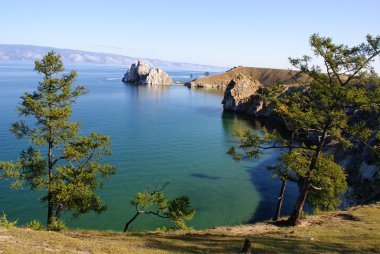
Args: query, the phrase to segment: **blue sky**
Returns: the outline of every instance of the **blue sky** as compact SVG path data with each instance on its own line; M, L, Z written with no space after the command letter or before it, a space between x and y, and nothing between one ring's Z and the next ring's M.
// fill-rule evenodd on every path
M189 1L161 0L130 1L104 0L67 0L63 1L27 0L6 0L1 2L0 29L0 44L27 44L121 54L136 57L148 57L176 61L227 66L243 65L260 67L289 68L287 57L296 57L311 53L308 43L309 36L316 32L324 36L333 37L334 41L352 45L363 42L366 34L380 35L380 1L376 0L323 0L317 1L295 0L269 0L265 1L247 0L220 0L216 1L198 0Z

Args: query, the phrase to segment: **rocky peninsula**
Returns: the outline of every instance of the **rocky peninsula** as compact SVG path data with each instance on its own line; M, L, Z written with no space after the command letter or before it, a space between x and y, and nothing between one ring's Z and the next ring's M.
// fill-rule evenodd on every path
M122 80L123 82L128 83L132 83L148 85L159 85L172 84L173 82L172 78L165 72L162 69L158 68L150 68L150 66L145 62L141 60L138 60L137 63L133 63L125 74Z
M223 73L211 76L198 78L184 84L189 87L211 88L224 89L229 85L231 81L241 75L251 78L253 80L259 81L262 85L267 86L274 83L292 83L296 82L301 77L296 71L292 71L283 69L275 69L265 68L247 67L239 66L231 69Z

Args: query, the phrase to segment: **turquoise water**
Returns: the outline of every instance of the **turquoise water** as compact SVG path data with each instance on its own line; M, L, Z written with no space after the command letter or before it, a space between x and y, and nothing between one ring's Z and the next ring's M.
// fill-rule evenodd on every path
M274 212L276 199L279 188L279 180L272 178L265 168L275 163L276 153L269 150L261 160L237 163L233 162L226 154L228 147L236 143L233 133L236 128L247 128L260 130L261 124L248 118L223 113L221 102L223 94L215 91L192 90L182 86L160 87L128 85L120 82L126 68L105 66L67 66L78 70L78 79L76 84L85 84L91 92L80 98L74 108L73 120L81 120L83 132L96 131L111 135L113 155L105 160L117 167L117 172L99 193L108 207L107 211L99 215L91 213L84 215L77 219L66 216L65 220L70 227L77 228L122 230L125 223L132 215L134 211L129 202L136 192L143 191L149 186L161 185L166 182L170 182L164 192L171 198L180 195L188 195L197 214L189 224L197 229L226 225L233 225L271 218ZM22 149L28 146L27 140L17 140L8 130L11 122L17 120L17 113L15 109L23 92L34 90L40 78L33 70L33 65L7 64L2 63L0 69L0 160L15 160ZM0 211L4 210L11 218L17 218L21 224L36 218L45 221L46 206L38 201L39 193L31 193L26 190L9 190L7 182L3 181L0 184ZM169 225L167 221L148 216L142 216L131 225L131 229L151 229ZM185 81L190 79L190 71L169 71L175 81ZM293 199L298 192L297 186L291 182L288 186L288 200ZM284 213L288 214L293 206L293 202L284 204Z

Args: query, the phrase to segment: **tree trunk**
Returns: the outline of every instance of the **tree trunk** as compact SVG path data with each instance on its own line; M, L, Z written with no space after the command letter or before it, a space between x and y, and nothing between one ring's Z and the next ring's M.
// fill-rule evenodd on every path
M63 209L63 204L59 204L59 205L56 211L55 219L58 221L60 220L60 215Z
M300 194L299 195L297 200L296 205L291 215L288 220L288 223L293 226L295 226L299 224L300 223L301 215L308 193L310 186L312 174L315 169L316 168L318 159L323 147L325 139L326 139L327 135L327 130L329 126L329 122L325 126L322 136L321 136L314 155L310 163L308 171L304 179Z
M277 205L275 215L273 219L275 221L277 221L279 219L281 211L282 204L285 190L286 186L286 179L284 178L283 177L282 182L281 189L278 198Z
M300 223L301 215L303 210L304 204L305 204L309 188L309 184L310 182L309 180L311 175L311 171L309 175L306 179L305 177L301 190L301 191L297 200L296 206L288 220L289 224L295 226L299 224Z
M252 242L251 239L247 238L246 237L244 244L244 245L240 253L247 254L252 254L251 247Z
M129 226L141 213L139 210L126 224L124 230L125 233L127 231Z
M48 152L48 179L47 194L48 210L47 225L49 225L52 223L53 219L53 212L54 208L51 199L52 199L50 190L50 186L53 178L53 143L52 139L53 133L52 135L52 130L50 127L50 132Z

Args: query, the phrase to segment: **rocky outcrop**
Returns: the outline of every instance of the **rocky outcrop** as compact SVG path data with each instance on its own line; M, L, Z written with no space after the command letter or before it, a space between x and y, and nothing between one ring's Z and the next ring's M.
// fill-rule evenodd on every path
M159 68L151 68L147 76L145 83L148 84L168 84L173 83L172 78L165 72Z
M232 79L226 89L224 94L224 98L222 102L224 111L226 111L243 113L251 116L260 117L264 117L277 118L277 117L274 111L274 106L269 103L266 103L262 96L263 93L267 88L259 81L241 74L239 74L236 78ZM283 88L283 92L280 97L290 93L298 92L304 89L304 87L299 85L284 85Z
M150 68L148 64L145 62L140 60L136 63L132 64L124 76L125 77L121 80L126 83L147 84L157 85L162 84L169 84L173 83L173 82L170 76L165 72L159 68Z
M262 108L262 104L257 95L257 91L263 87L260 82L251 78L240 74L235 78L231 80L225 91L224 98L222 102L224 110L228 111L241 112L246 113L250 115L254 115Z

